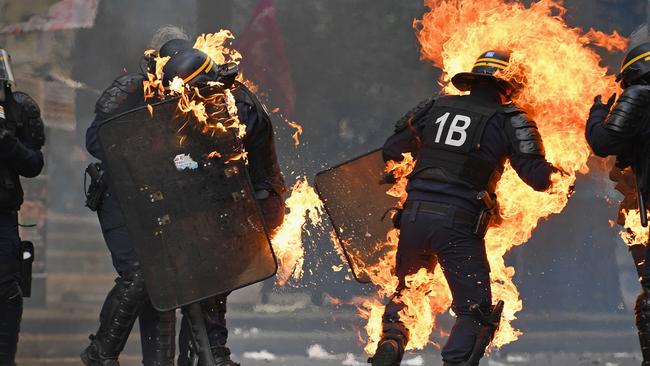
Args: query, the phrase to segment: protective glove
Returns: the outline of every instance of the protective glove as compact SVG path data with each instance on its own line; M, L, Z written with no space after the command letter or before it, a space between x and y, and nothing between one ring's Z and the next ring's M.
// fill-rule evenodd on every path
M592 112L596 110L604 110L608 112L610 111L612 107L616 100L617 95L615 92L609 99L607 103L605 105L602 101L602 99L601 95L596 96L594 99L594 103L591 109Z

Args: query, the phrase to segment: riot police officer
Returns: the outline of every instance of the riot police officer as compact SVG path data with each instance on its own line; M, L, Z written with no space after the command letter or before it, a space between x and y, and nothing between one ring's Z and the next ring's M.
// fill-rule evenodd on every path
M40 174L44 164L43 155L41 149L45 140L43 123L41 119L39 107L31 97L24 93L11 91L14 80L8 53L0 48L0 218L0 366L14 366L17 347L19 328L22 315L23 297L21 286L30 281L21 274L22 262L21 242L19 238L17 213L23 201L23 192L19 176L31 178Z
M495 72L508 68L510 56L509 52L489 51L481 55L470 72L459 73L452 78L452 82L460 91L470 91L468 96L442 96L424 101L397 123L394 135L388 138L383 148L384 160L402 161L402 153L410 152L418 160L407 185L408 196L400 221L401 232L397 251L396 272L400 282L396 293L387 305L383 318L383 333L375 354L370 360L374 366L394 366L400 363L409 339L408 330L400 320L399 312L406 306L400 301L400 293L406 286L405 277L423 268L431 270L440 263L453 295L452 308L457 319L442 350L444 365L477 365L493 336L499 321L503 303L492 304L490 281L490 270L483 238L488 225L497 212L495 187L502 174L506 158L526 184L539 191L546 190L551 184L550 176L556 169L546 161L542 140L535 123L526 113L509 100L517 90L516 83L496 77Z
M595 154L602 157L613 155L617 157L617 169L624 169L631 167L635 175L639 199L639 207L643 218L647 217L644 199L650 191L650 143L648 139L650 132L648 121L650 117L650 43L644 43L630 50L623 62L618 78L624 91L617 101L615 94L604 104L600 96L596 97L587 122L586 137ZM646 244L645 259L639 267L640 279L642 290L636 301L635 312L636 323L643 356L643 365L650 366L650 248Z
M82 361L88 366L108 366L119 365L118 358L125 345L136 318L139 322L144 366L170 366L174 364L175 348L175 311L162 312L155 310L149 301L135 248L129 237L123 215L116 198L112 193L110 187L106 187L106 177L101 177L101 171L98 165L90 165L89 170L98 179L92 185L90 196L98 194L102 197L89 198L88 206L97 211L103 235L112 257L113 264L118 274L115 285L107 296L100 313L100 326L96 333L90 336L91 343L81 354ZM90 154L101 161L103 157L97 134L99 126L107 119L145 104L143 83L147 78L145 73L151 65L152 59L150 55L143 57L142 72L121 75L103 93L98 100L95 107L96 118L86 132L86 146ZM169 40L159 36L155 37L160 42L164 42L159 51L160 56L170 56L182 49L191 48L192 44L181 32L171 32L167 26L163 33L172 37L182 37Z
M282 196L286 190L284 180L279 167L275 146L273 125L265 108L253 93L243 84L232 79L235 75L234 70L225 70L226 64L219 67L215 65L211 66L207 55L196 49L191 49L180 52L169 60L163 70L165 86L169 83L173 77L178 76L187 81L188 86L202 86L208 82L232 78L225 83L233 83L232 93L235 99L239 119L246 127L246 134L243 141L249 163L248 170L255 192L256 198L261 208L267 230L271 232L281 225L284 218L285 208ZM228 293L203 301L201 305L212 352L216 366L234 366L239 365L230 359L230 349L226 346L228 334L225 316ZM183 320L179 342L180 354L178 363L182 366L190 364L191 354L188 323ZM200 70L210 70L205 73Z

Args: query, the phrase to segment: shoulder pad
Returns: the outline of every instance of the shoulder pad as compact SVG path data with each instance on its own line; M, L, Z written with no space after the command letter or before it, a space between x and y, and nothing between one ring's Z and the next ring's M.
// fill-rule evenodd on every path
M503 106L502 112L506 115L505 128L516 153L525 155L542 157L546 155L542 139L535 122L523 111L513 104Z
M36 101L27 94L22 92L12 92L13 98L16 104L19 108L20 121L17 121L20 128L18 135L19 139L38 149L39 149L45 144L45 138L44 125L41 116L40 109Z
M270 121L271 121L270 115L266 107L252 91L242 83L236 82L237 87L233 91L233 95L237 102L244 103L255 109L259 116L261 115Z
M412 109L408 112L400 119L396 122L395 127L395 133L401 132L405 129L410 125L412 125L425 115L434 104L435 102L435 97L431 97L419 103L416 107Z
M634 85L625 89L607 118L604 127L612 132L626 136L632 136L636 134L643 123L648 117L650 109L650 87L642 85Z
M34 117L40 118L40 109L38 105L33 98L31 98L27 93L17 91L12 93L14 99L18 105L20 105L23 115L27 117Z
M95 113L109 116L125 112L136 107L144 101L143 81L145 80L145 75L133 73L120 76L114 80L112 84L104 91L98 100L95 107Z
M511 114L526 113L521 109L515 104L513 103L508 103L501 106L501 112L505 114Z
M242 82L235 82L236 87L232 89L232 92L236 102L246 104L252 107L255 107L254 95Z

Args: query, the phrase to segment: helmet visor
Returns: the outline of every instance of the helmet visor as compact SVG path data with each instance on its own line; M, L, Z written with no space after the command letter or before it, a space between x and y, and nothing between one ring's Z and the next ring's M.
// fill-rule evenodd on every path
M15 84L14 74L11 65L11 61L10 56L5 49L0 49L0 82L5 82L11 85Z

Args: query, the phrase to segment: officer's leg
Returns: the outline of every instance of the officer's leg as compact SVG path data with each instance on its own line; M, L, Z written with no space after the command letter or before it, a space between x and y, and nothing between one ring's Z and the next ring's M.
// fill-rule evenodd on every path
M178 343L179 353L177 363L178 366L187 366L192 365L190 361L193 355L192 346L192 339L189 327L188 320L184 314L183 314L181 322L181 328L179 332Z
M415 214L410 211L405 211L402 219L400 237L396 259L396 274L399 279L398 289L387 305L383 317L383 327L382 338L378 345L377 350L371 360L373 366L394 366L399 365L409 338L408 330L399 319L399 313L405 306L399 299L401 292L405 287L405 277L418 271L422 268L434 269L436 264L436 257L431 252L428 238L441 224L440 220L434 216L427 214Z
M490 270L483 240L473 234L471 228L455 225L457 230L447 229L444 235L447 239L441 243L437 250L439 261L451 290L453 299L452 308L457 317L447 342L442 350L442 358L446 365L465 365L477 341L477 335L481 332L483 325L472 306L477 305L479 309L485 313L490 313L491 309Z
M20 279L18 255L19 249L19 241L16 233L15 237L11 238L4 236L0 237L0 366L13 366L17 347L23 301L22 294L19 284Z
M174 366L175 342L175 328L176 314L175 310L169 311L161 312L153 308L150 301L146 301L139 317L139 322L144 366Z
M215 361L215 366L239 366L229 358L231 353L226 345L228 334L225 317L227 297L230 293L227 293L202 301L200 305L203 318L208 336L212 354ZM193 344L192 331L190 321L184 312L181 327L181 333L179 337L179 356L178 365L181 366L191 365L192 359L197 357L193 349L197 346Z
M239 365L230 359L230 351L227 345L228 331L225 318L226 310L227 297L230 293L226 293L203 301L201 304L212 351L217 366L232 366Z
M147 298L145 285L142 273L132 245L129 240L127 232L125 227L119 227L104 232L104 236L112 256L114 265L120 276L115 280L115 285L107 296L100 314L100 326L96 334L90 336L91 344L82 352L81 357L85 365L92 366L116 366L120 364L117 360L127 341L133 325L136 319L140 314Z
M23 302L20 286L21 277L19 256L20 248L20 240L18 236L18 227L16 214L2 214L0 221L0 366L13 366L17 347Z
M642 353L644 366L650 366L650 246L647 246L645 256L645 260L642 266L640 266L640 272L642 289L640 294L637 299L635 307L635 317Z

